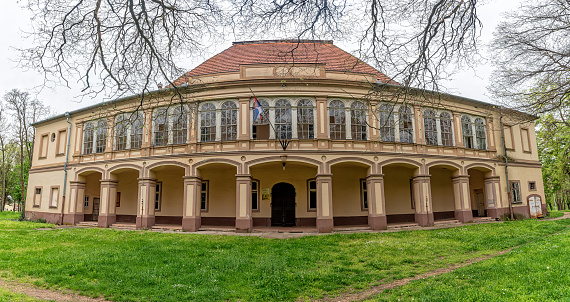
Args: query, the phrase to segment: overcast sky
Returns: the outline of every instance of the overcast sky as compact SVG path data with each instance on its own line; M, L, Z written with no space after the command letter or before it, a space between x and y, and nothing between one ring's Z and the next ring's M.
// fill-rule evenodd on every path
M18 53L14 48L22 47L31 43L22 32L29 31L30 25L30 14L14 0L9 0L4 2L0 14L0 58L0 92L2 96L8 91L15 88L23 90L29 90L42 84L43 78L38 72L19 68L17 62ZM444 83L449 93L487 102L493 102L486 89L493 67L489 64L478 65L475 70L467 69L454 75L452 80ZM84 99L78 102L79 91L62 86L58 86L50 88L45 88L40 91L34 91L35 97L51 107L55 112L59 114L91 105L105 100L102 96L92 99ZM507 1L493 1L478 8L478 15L483 23L482 38L483 43L488 43L496 25L502 19L502 13L516 8L521 0L511 0ZM212 49L212 55L230 46L233 41L229 40L219 49ZM195 63L188 63L188 69L192 68ZM482 46L483 55L487 55ZM334 43L342 47L342 43Z

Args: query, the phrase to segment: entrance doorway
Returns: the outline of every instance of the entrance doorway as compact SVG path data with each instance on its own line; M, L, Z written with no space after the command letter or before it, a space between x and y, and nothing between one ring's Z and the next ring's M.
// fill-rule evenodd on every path
M477 205L476 214L474 217L485 217L486 215L484 193L482 189L476 189L474 190L476 205Z
M93 206L92 217L92 221L98 221L99 209L100 202L100 198L93 198Z
M295 195L296 195L294 186L288 183L279 183L274 185L272 189L272 204L271 226L295 226Z

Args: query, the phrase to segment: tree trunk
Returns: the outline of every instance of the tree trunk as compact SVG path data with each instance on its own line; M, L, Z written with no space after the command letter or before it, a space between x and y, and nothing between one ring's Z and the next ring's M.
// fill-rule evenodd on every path
M6 202L5 200L6 196L5 192L6 192L6 177L5 156L5 150L4 141L3 137L0 136L0 147L2 151L2 181L1 186L2 188L0 194L1 201L1 205L0 212L4 210Z

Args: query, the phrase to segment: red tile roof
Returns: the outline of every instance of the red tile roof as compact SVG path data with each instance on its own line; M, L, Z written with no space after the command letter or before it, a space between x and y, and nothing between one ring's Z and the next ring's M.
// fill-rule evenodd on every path
M233 72L238 72L240 69L240 65L249 64L263 64L280 63L284 64L305 63L319 63L325 65L325 70L345 72L350 72L375 74L378 80L383 83L395 83L385 75L369 65L334 45L331 40L267 40L263 41L256 41L236 42L229 48L207 60L195 68L174 81L175 85L181 85L187 82L189 77L218 73Z

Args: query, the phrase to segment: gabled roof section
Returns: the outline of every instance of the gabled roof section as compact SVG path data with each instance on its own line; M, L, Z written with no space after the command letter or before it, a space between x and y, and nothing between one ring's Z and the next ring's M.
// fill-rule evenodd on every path
M376 75L377 80L381 83L397 84L384 74L357 58L334 45L332 40L263 40L261 41L253 41L233 42L233 45L229 48L207 60L195 68L174 81L175 86L180 86L187 82L190 77L220 73L235 72L239 72L240 65L255 64L324 64L326 70L330 71L363 73Z

